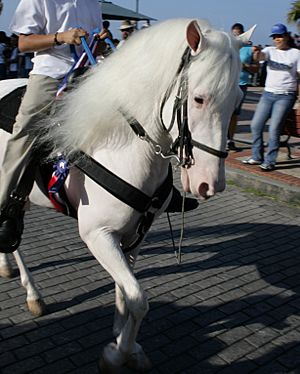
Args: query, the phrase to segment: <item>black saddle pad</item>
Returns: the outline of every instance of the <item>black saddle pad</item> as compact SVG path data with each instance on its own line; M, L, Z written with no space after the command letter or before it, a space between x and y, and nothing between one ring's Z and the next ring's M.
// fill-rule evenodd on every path
M5 96L0 100L0 128L8 132L12 133L13 125L21 103L22 98L26 89L26 85L21 87L19 87Z

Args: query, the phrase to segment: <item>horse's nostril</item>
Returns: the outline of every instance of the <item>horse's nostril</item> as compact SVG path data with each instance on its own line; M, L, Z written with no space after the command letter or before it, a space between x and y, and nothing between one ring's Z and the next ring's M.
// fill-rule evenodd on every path
M201 183L200 187L199 188L199 194L202 198L203 197L207 198L207 193L209 189L209 185L206 183Z

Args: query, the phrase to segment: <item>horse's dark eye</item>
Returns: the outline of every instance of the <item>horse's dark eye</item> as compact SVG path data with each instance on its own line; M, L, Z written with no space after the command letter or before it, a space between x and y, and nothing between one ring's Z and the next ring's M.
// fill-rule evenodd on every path
M194 99L197 104L202 105L204 102L203 98L199 97L195 97Z

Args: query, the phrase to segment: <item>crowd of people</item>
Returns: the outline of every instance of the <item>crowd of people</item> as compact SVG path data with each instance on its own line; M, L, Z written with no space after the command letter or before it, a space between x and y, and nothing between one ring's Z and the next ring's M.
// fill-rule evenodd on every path
M33 66L32 58L34 57L34 52L20 52L18 45L18 40L19 38L17 34L12 34L8 37L5 31L0 31L0 80L18 78L28 78ZM103 29L107 34L107 36L112 42L116 48L121 47L125 40L135 31L137 31L137 25L135 21L127 20L122 21L119 28L120 32L120 39L114 37L110 29L110 22L107 20L103 20ZM148 28L150 24L146 22L139 29ZM108 44L107 49L103 54L106 55L106 52L110 53L111 50Z
M31 52L21 53L18 48L18 35L14 34L8 37L4 31L0 31L0 80L6 79L21 78L26 78L28 77L33 65L32 63L33 53Z

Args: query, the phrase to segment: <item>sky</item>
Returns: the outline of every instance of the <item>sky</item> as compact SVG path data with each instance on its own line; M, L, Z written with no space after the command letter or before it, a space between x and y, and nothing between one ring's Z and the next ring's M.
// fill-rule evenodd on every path
M159 21L171 18L185 17L190 18L202 18L206 19L216 28L223 31L230 31L232 24L239 22L243 24L247 30L249 28L256 23L257 27L252 37L253 44L271 44L271 38L268 37L272 25L279 22L287 24L286 18L292 4L293 0L251 0L249 1L241 0L160 0L113 0L114 5L115 4L135 11L138 3L139 12L156 19ZM0 20L0 30L6 31L10 36L9 27L10 20L20 0L3 0L4 8ZM111 21L111 30L115 38L120 38L119 27L121 21ZM289 30L293 33L297 32L296 25L287 25Z

